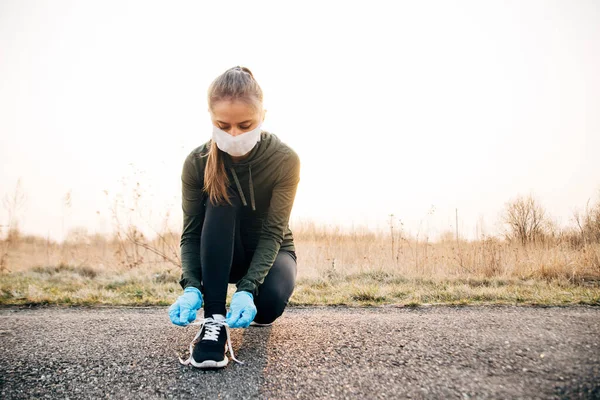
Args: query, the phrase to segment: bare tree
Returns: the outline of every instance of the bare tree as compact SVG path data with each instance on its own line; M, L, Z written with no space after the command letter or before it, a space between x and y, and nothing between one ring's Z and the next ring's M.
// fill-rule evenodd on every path
M548 220L545 209L534 199L532 195L526 197L520 196L507 203L502 217L503 221L508 227L505 235L508 240L518 240L523 246L544 239L546 232L546 228L548 225Z
M600 243L600 195L599 200L594 204L590 205L590 201L589 199L584 210L582 211L577 210L573 212L573 219L577 226L583 245L586 245L590 243Z
M590 239L590 241L596 243L600 243L600 201L590 210L589 218L587 219L586 230L587 234Z
M7 232L6 237L2 240L0 250L0 272L3 272L7 270L8 255L11 247L16 243L20 235L18 227L18 213L22 210L26 203L26 196L22 190L21 179L19 178L16 185L15 190L12 196L6 194L3 199L3 205L8 214L8 224L3 226L7 228Z
M161 231L153 227L147 216L143 215L140 203L143 193L143 189L139 182L136 182L131 192L131 203L127 202L126 193L120 193L116 195L110 206L114 226L116 243L119 247L115 254L121 259L120 263L130 268L135 268L149 261L144 257L149 253L159 257L162 261L170 264L177 268L181 268L181 262L179 254L179 235L169 230L168 225L170 213L166 213ZM145 222L156 235L155 240L148 240L139 227L132 222L134 215ZM110 202L108 191L104 190L106 196ZM125 212L125 221L122 219ZM124 190L126 180L124 179Z

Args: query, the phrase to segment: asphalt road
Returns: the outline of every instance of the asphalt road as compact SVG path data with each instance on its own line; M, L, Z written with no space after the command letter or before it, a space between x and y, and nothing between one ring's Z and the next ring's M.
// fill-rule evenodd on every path
M232 338L236 355L245 365L230 364L222 371L203 371L180 365L174 352L184 353L197 328L173 326L169 321L166 308L0 308L0 399L40 398L274 398L369 398L600 398L600 307L541 308L521 307L441 307L407 308L384 307L380 308L291 308L270 328L232 329Z

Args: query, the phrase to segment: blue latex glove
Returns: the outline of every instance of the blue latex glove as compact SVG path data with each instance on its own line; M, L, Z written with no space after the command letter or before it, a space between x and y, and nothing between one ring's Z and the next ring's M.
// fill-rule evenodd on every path
M245 291L235 292L231 301L229 311L227 314L226 319L227 324L232 328L247 328L254 319L257 313L257 310L253 300L253 295L250 293Z
M169 316L172 323L181 326L185 326L196 319L197 311L202 305L203 300L200 290L194 287L186 287L183 294L169 307Z

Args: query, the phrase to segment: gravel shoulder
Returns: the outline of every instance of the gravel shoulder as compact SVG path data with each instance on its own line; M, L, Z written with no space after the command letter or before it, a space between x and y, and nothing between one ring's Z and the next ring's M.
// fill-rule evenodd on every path
M14 307L0 308L0 398L5 399L43 398L279 398L516 398L600 398L600 307L547 307L475 306L461 307L436 306L411 308L384 307L370 308L327 307L291 308L270 328L232 329L232 339L237 358L246 362L243 366L232 363L221 371L200 371L179 364L175 352L184 353L196 332L194 327L181 328L170 324L166 307L138 308L66 308L56 307L22 308Z

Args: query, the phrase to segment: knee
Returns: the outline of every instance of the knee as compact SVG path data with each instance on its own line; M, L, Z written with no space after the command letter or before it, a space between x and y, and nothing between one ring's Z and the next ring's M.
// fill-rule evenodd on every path
M254 320L256 322L262 324L270 324L274 322L278 318L282 315L285 308L285 304L284 306L265 308L259 309Z
M282 315L294 290L296 274L296 264L295 257L286 252L280 252L277 257L263 284L259 288L259 293L255 301L257 308L257 314L255 321L259 323L270 323Z
M258 297L256 302L257 310L257 314L254 320L258 323L267 324L274 322L279 317L282 315L289 301L291 294L289 291L281 290L271 290L267 293L263 293Z

